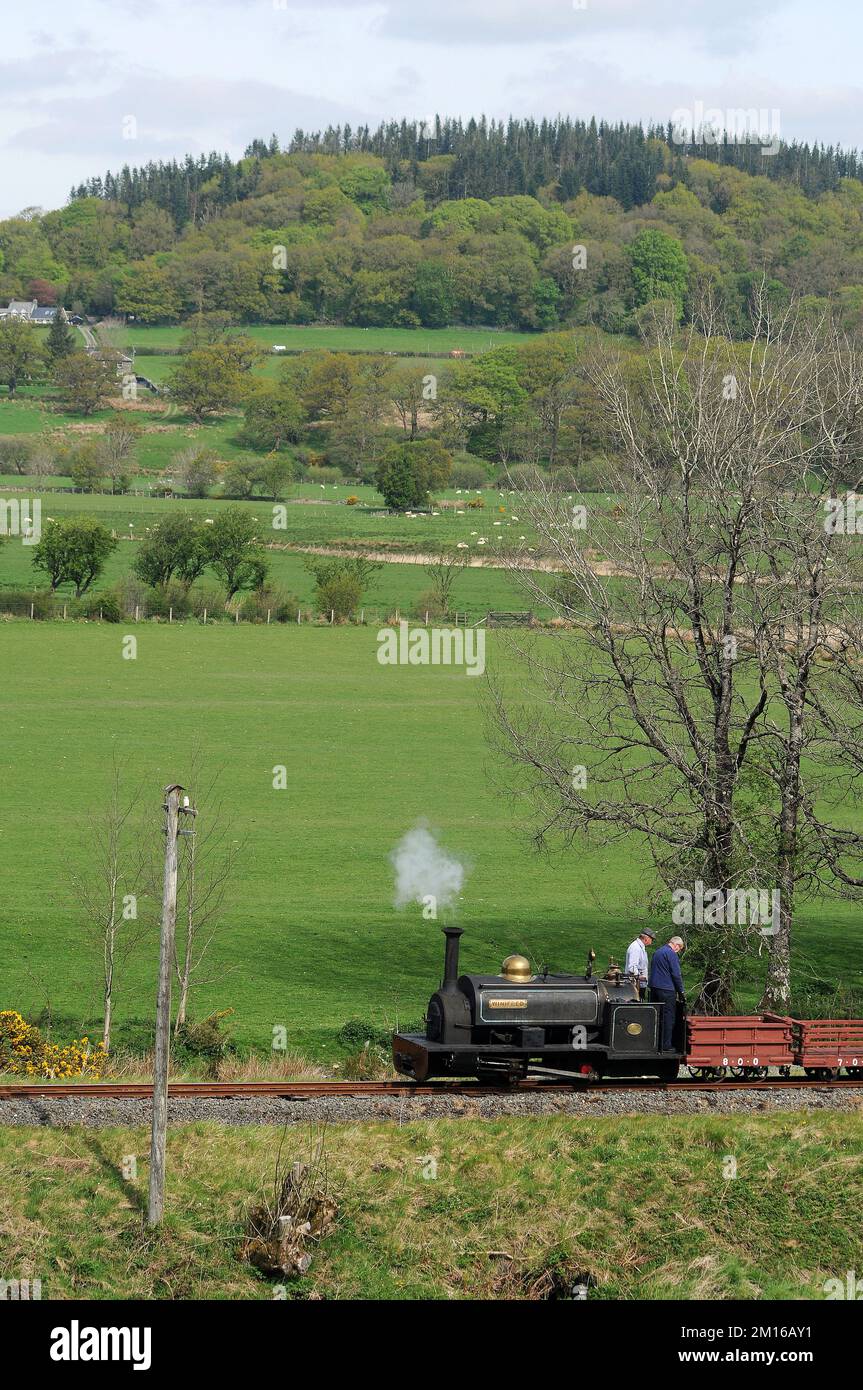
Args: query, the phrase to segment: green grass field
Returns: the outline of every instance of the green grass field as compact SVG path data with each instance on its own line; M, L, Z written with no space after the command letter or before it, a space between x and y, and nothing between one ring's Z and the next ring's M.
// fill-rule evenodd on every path
M280 1291L282 1298L433 1300L573 1298L576 1284L587 1288L587 1299L822 1300L826 1283L859 1266L861 1127L858 1115L823 1114L746 1117L562 1117L332 1126L325 1139L330 1193L339 1207L335 1227L315 1249L309 1273ZM238 1258L246 1211L272 1188L275 1165L309 1158L311 1142L304 1126L290 1130L198 1124L168 1130L166 1220L156 1236L141 1229L146 1204L149 1134L145 1129L0 1129L0 1196L5 1278L40 1279L42 1299L272 1299L275 1285ZM724 1156L737 1157L737 1178L723 1176ZM132 1154L138 1160L136 1177L124 1178ZM656 1212L674 1212L663 1224Z
M290 1045L318 1057L333 1057L338 1027L354 1016L386 1025L418 1019L440 974L442 937L417 908L395 911L389 853L405 832L425 817L471 867L458 917L467 930L462 959L467 970L491 970L513 949L558 968L579 969L592 945L602 958L622 952L633 934L647 886L637 845L537 858L513 834L513 811L497 790L483 728L483 682L454 669L379 666L375 628L139 626L137 660L122 659L123 626L18 622L0 624L3 818L0 834L5 889L0 914L3 1006L37 1011L48 1000L57 1015L87 1032L97 1019L98 961L86 948L67 877L72 866L87 867L86 821L106 799L115 749L130 789L141 784L150 808L154 844L159 840L161 790L169 781L188 779L193 747L219 779L236 840L246 842L234 880L235 898L215 944L195 1012L232 1007L237 1040L267 1052L275 1025L286 1026ZM823 902L800 909L797 931L797 968L860 988L862 970L854 942L855 908ZM151 1017L155 987L155 939L119 983L118 1022ZM509 672L500 639L489 635L488 667ZM287 790L273 790L273 767L287 767ZM741 1002L754 1005L761 981L751 981Z
M477 328L406 329L283 325L241 325L234 331L246 333L264 347L280 345L293 352L310 350L415 353L444 357L455 350L469 354L483 352L495 347L527 342L532 335L513 331ZM188 326L141 327L127 326L122 336L130 346L153 348L178 347L189 332Z
M457 495L453 489L441 496L463 504L463 511L445 510L438 514L390 515L384 511L381 496L370 486L302 483L288 489L285 529L273 530L273 504L262 499L237 504L260 520L262 538L280 543L350 547L354 542L421 555L463 542L472 557L493 559L496 551L533 543L533 530L514 507L515 499L491 486L483 492L484 509L472 510L466 504L476 493ZM42 497L42 521L75 513L94 516L119 535L140 540L161 517L181 511L205 518L227 504L221 499L166 499L153 496L40 492L38 480L0 477L0 487L7 486L9 496ZM529 606L515 582L503 569L467 568L457 579L453 593L456 609L478 619L490 610L513 610ZM385 614L397 607L406 610L431 584L422 564L392 563L379 572L366 595L368 611ZM32 549L13 540L0 548L0 597L4 588L44 587L44 579L32 567ZM299 555L277 550L268 552L271 577L303 601L310 602L314 585ZM136 543L122 543L111 557L94 591L104 590L130 571ZM152 480L141 476L134 484L143 491ZM344 505L351 494L360 498L356 506Z

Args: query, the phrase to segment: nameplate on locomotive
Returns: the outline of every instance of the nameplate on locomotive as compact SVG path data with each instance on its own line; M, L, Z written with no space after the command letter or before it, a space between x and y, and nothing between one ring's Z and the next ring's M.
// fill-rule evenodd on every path
M528 1000L524 998L490 998L485 1001L490 1008L526 1008Z

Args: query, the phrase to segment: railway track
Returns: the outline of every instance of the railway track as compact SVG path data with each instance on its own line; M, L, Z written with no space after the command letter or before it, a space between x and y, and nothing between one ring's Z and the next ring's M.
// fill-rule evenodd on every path
M741 1090L863 1090L863 1079L840 1078L831 1080L800 1078L699 1080L687 1078L664 1082L651 1079L618 1078L598 1082L530 1079L506 1086L494 1086L480 1081L419 1083L396 1080L372 1081L173 1082L169 1086L169 1099L248 1099L256 1097L272 1097L296 1101L325 1097L482 1097L486 1096L585 1093L594 1094L623 1091L703 1092ZM81 1098L98 1099L148 1099L152 1094L151 1083L92 1082L0 1084L0 1100Z

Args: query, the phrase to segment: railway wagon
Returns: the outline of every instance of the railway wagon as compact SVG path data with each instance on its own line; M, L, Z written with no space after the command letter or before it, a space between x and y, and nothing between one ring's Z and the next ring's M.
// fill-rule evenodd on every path
M807 1075L827 1080L837 1077L843 1069L848 1076L863 1080L863 1020L840 1020L818 1019L814 1020L798 1020L794 1022L794 1062L805 1069Z
M755 1080L767 1078L772 1071L788 1078L794 1065L803 1068L810 1078L831 1081L844 1071L850 1079L863 1080L863 1020L798 1020L772 1013L727 1016L687 1015L683 1004L669 1005L641 999L634 980L612 962L602 976L594 973L592 950L584 975L534 972L525 956L508 955L498 975L462 975L459 971L459 928L445 927L446 946L443 979L429 1002L424 1033L393 1035L394 1070L421 1083L431 1078L473 1076L510 1083L537 1071L568 1075L586 1082L606 1077L639 1077L675 1080L682 1065L702 1081L727 1076ZM674 1007L673 1048L667 1052L661 1049L662 1010Z
M735 1076L755 1078L767 1076L770 1067L777 1067L781 1074L788 1075L794 1059L794 1041L793 1020L772 1014L762 1015L692 1016L687 1017L687 1064L691 1072L703 1079L719 1078L729 1073Z

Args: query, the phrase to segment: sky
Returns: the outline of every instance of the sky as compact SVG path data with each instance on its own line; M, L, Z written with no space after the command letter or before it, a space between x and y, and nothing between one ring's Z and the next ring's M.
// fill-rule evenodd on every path
M112 0L42 0L36 9L8 2L0 19L0 217L31 207L61 207L74 184L110 169L218 149L238 157L252 139L276 133L285 144L298 126L311 131L327 125L434 116L568 116L666 122L687 111L753 109L763 112L771 135L861 147L863 4L855 0L615 0L273 0L146 0L124 6Z

